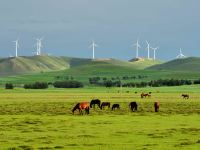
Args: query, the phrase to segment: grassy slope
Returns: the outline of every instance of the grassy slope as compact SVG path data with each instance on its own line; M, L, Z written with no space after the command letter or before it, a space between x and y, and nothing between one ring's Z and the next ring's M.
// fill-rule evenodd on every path
M65 57L61 57L64 61L69 63L70 67L71 68L66 70L53 72L43 73L38 73L14 76L7 77L3 78L0 78L1 83L4 82L23 83L27 82L42 81L47 81L51 82L57 80L55 77L60 76L64 78L70 76L76 77L74 78L81 81L85 83L89 82L88 81L88 78L93 76L110 77L122 76L129 75L127 76L139 75L143 75L147 73L145 72L151 73L151 71L143 71L143 68L145 68L149 62L144 61L142 62L126 62L114 59L100 59L96 60L86 59L71 58ZM153 64L148 64L151 65Z
M0 59L0 75L5 75L22 74L26 73L39 72L43 71L45 72L55 70L61 70L69 68L69 64L61 58L57 57L47 56L34 56L32 57L24 57Z
M153 70L163 70L178 71L183 71L187 70L188 72L191 71L200 71L200 58L194 57L190 57L188 58L180 59L176 59L165 63L149 67L148 69Z

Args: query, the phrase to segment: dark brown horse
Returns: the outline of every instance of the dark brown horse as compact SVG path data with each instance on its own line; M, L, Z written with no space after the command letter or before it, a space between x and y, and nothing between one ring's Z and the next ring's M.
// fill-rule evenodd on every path
M146 93L142 93L141 96L141 98L146 98L146 97L150 98L151 96L151 94Z
M119 109L120 109L120 105L118 104L113 104L112 106L112 110Z
M160 103L158 102L154 102L154 106L155 112L158 112L159 111Z
M80 114L84 115L83 114L82 110L85 110L86 114L89 114L89 103L87 102L83 102L81 103L77 103L73 109L72 111L73 115L75 110L76 111L78 109Z
M182 94L181 97L182 95L183 99L189 99L189 95L187 94Z
M136 102L130 102L129 106L130 108L133 112L136 111L137 111L137 106L138 106Z
M90 104L90 108L94 107L95 109L95 105L98 105L99 109L101 107L100 104L101 106L101 101L98 99L95 99L91 100Z
M110 108L110 102L102 102L101 107L102 110L105 106L109 106L107 107Z

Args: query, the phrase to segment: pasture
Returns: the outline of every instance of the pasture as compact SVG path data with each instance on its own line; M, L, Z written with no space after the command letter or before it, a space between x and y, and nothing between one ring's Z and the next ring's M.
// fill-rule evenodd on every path
M20 89L8 90L0 89L0 149L17 149L21 150L36 149L64 149L77 150L81 149L86 150L134 150L132 149L145 150L158 149L175 150L179 149L192 150L199 149L200 145L200 96L200 90L199 86L183 86L179 87L170 87L135 89L123 88L122 93L118 92L122 90L118 88L107 89L103 88L66 89L29 90ZM101 109L90 109L90 115L79 115L77 111L73 116L71 111L76 102L89 101L94 98L98 98L102 101L120 104L120 110L111 111L111 109L99 110ZM131 112L127 105L132 101L138 102L138 112ZM140 93L152 91L152 98L140 99ZM154 101L160 101L160 111L156 114L153 107ZM183 93L190 94L190 100L185 100L179 96Z

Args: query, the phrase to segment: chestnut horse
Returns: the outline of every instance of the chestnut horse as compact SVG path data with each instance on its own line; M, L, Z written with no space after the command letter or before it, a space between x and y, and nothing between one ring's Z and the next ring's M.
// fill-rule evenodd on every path
M154 106L155 112L158 112L160 105L160 103L158 102L154 102Z
M82 110L85 110L86 114L89 114L89 107L90 109L89 104L88 102L83 102L81 103L77 103L73 109L72 112L74 115L74 111L78 109L80 114L84 115L83 114Z
M137 106L138 106L136 102L130 102L129 106L132 111L135 111L133 110L137 111Z
M112 106L112 110L119 109L120 109L120 105L118 104L113 104Z
M109 106L107 107L110 108L110 102L102 102L101 107L102 110L105 106Z
M93 99L92 101L91 99L90 106L91 109L94 105L94 109L96 104L97 104L100 109L101 101L98 99Z
M141 98L146 98L146 97L150 98L151 96L151 94L146 93L142 93L141 96Z

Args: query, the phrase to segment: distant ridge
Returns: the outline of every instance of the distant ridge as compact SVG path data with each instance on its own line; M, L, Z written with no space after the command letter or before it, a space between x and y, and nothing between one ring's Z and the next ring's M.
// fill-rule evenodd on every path
M4 58L0 59L0 75L6 75L21 74L26 73L39 72L44 71L44 72L56 70L63 70L69 68L69 64L66 63L63 59L59 57L49 56L29 56L31 57L25 56L21 56L23 57L19 57L15 58L16 57Z
M200 71L200 58L198 57L189 57L187 58L177 59L161 64L153 66L148 67L147 69L150 70L161 70L178 71Z
M21 74L27 74L43 72L48 72L66 70L78 67L80 70L84 70L84 68L88 68L88 71L94 70L98 70L103 71L103 69L113 70L111 69L113 68L124 68L134 70L140 69L140 70L156 64L160 64L161 62L150 60L146 60L146 59L138 61L133 61L129 62L127 61L123 61L111 58L90 59L84 58L77 58L61 56L57 57L58 56L49 56L45 55L43 56L22 56L15 58L16 57L4 58L0 58L0 76L7 76Z

